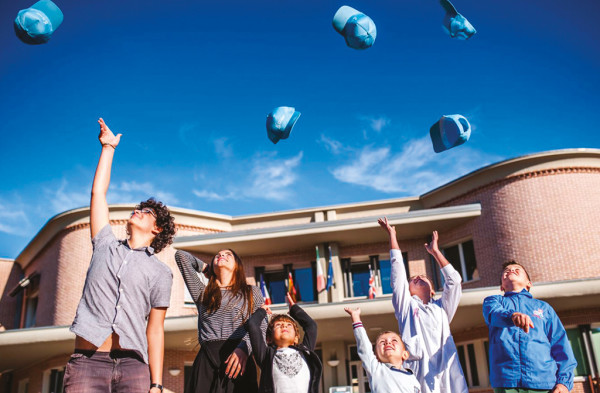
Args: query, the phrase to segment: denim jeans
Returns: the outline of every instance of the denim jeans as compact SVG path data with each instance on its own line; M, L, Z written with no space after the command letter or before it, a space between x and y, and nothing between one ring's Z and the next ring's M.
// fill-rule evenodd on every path
M67 364L64 377L64 393L147 393L150 388L150 374L149 367L134 351L118 351L104 352L76 350Z

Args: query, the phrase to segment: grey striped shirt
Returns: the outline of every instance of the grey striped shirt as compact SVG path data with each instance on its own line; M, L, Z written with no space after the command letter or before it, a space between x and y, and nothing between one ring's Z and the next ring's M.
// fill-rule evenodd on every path
M113 331L119 335L119 342L122 348L137 351L148 364L146 327L149 314L152 308L169 307L173 274L168 266L158 260L152 247L131 249L126 240L117 240L108 223L92 240L93 252L84 287L82 297L78 306L75 318L70 329L74 333L97 347L101 346Z
M243 325L245 321L249 318L247 306L241 296L233 297L230 291L221 288L221 307L213 313L208 313L201 302L205 286L204 282L199 278L197 273L201 272L204 264L201 260L184 251L176 251L175 258L189 292L197 307L199 315L198 322L198 336L200 344L209 341L233 339L242 339L246 346L239 346L251 353L251 347L249 337ZM265 303L260 289L252 285L253 307L253 312ZM261 326L262 330L266 332L267 323L265 318Z

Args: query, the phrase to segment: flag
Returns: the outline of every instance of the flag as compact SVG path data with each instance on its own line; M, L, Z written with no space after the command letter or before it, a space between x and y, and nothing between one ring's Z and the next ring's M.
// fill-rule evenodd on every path
M297 292L294 285L293 281L292 274L291 272L288 272L288 292L294 302L297 302Z
M260 278L260 288L264 299L264 303L265 305L269 305L273 303L272 302L270 296L263 278L263 276L261 273Z
M375 280L374 273L372 269L371 270L371 265L369 265L369 270L370 274L369 283L368 297L369 299L373 299L376 297L376 293Z
M333 266L332 255L331 246L329 246L329 262L328 266L327 281L326 288L328 291L333 284L334 286L334 279Z
M318 246L316 246L316 257L317 255L316 262L316 285L317 293L319 293L326 289L326 284L324 274L322 267L320 263L320 259Z

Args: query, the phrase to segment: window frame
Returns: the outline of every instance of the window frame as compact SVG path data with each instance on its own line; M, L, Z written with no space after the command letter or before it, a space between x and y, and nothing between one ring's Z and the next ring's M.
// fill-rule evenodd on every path
M478 269L477 258L475 254L475 247L474 242L472 237L468 237L460 240L449 243L439 247L443 255L446 256L446 249L453 248L451 247L457 246L459 254L459 263L461 268L460 272L463 283L467 283L479 281L481 278L481 274L476 278L467 279L467 269L464 255L463 244L471 241L473 244L473 251L475 262L475 269L479 270ZM442 276L441 285L442 289L444 284L443 275L439 274ZM433 262L437 265L437 262L433 258ZM452 264L450 260L450 264Z
M466 367L461 366L469 389L484 389L490 387L489 376L489 370L488 355L486 354L485 343L489 340L486 338L481 338L479 339L464 341L455 344L457 349L457 357L458 355L459 347L463 347L465 358ZM470 356L468 352L468 345L473 345L475 359L474 359L477 370L477 378L479 382L479 385L473 385L473 378L471 366Z

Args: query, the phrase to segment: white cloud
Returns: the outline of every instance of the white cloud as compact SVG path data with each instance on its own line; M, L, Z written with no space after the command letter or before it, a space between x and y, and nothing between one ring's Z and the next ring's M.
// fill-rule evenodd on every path
M301 151L299 154L288 159L278 159L273 156L267 156L259 157L254 160L252 169L250 175L251 183L250 187L246 189L245 194L250 197L260 198L270 200L284 200L292 195L292 191L290 187L297 179L297 175L294 171L296 167L300 164L303 154Z
M428 135L424 137L406 142L398 152L392 151L390 147L378 147L368 146L358 149L354 149L354 154L350 155L345 162L330 171L336 179L343 182L368 187L386 193L407 193L411 195L417 195L431 190L456 178L499 159L499 157L486 154L465 146L449 150L438 154L433 151Z
M200 198L208 200L219 201L230 199L235 199L238 197L233 193L220 194L218 193L213 191L203 190L193 190L193 194Z
M140 183L135 181L122 181L122 182L111 185L107 196L110 203L137 203L148 198L153 197L162 202L168 205L174 205L179 203L178 198L172 193L159 189L153 184L149 182Z
M193 190L194 195L203 199L217 201L243 199L262 199L276 201L280 201L293 196L292 186L297 181L298 177L296 170L300 163L303 156L302 151L295 156L290 158L279 158L274 154L259 154L252 159L249 165L250 169L246 170L246 163L242 163L242 167L239 170L240 176L235 176L236 179L245 179L236 183L220 184L209 189Z
M328 150L334 154L338 154L341 153L344 148L343 144L338 141L329 138L323 134L322 133L320 139L316 142L323 144L327 149Z
M1 199L0 200L0 231L8 234L22 236L26 236L29 234L30 222L26 212L27 210L25 206L20 202L11 202Z
M84 188L80 186L72 186L66 179L62 179L57 187L47 186L42 189L48 201L49 200L53 209L52 214L55 214L79 207L88 206L90 201L90 185Z
M376 116L359 116L358 119L362 121L366 122L370 129L378 133L379 133L387 126L391 123L390 119L384 116L374 117Z
M233 149L231 145L226 142L228 142L228 138L227 137L224 137L213 140L216 155L222 158L228 158L233 156Z

